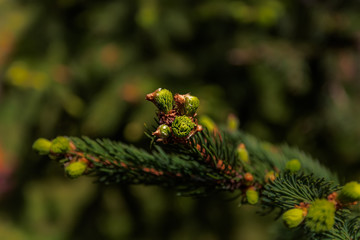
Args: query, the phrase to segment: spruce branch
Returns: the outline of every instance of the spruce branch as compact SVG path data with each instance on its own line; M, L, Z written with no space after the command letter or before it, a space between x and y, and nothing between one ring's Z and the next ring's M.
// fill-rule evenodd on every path
M114 142L107 139L99 140L92 140L86 137L81 138L71 137L70 141L75 146L74 150L69 152L67 158L73 160L80 157L83 161L88 161L89 166L88 173L89 175L97 177L98 181L107 184L117 183L132 184L159 185L167 187L175 187L180 188L184 191L193 191L197 188L212 189L218 189L217 181L223 177L208 166L199 163L199 161L195 160L193 155L177 154L171 154L165 153L163 149L155 145L155 150L150 153L138 148L117 142Z
M278 207L283 210L287 210L293 208L293 207L302 203L306 203L308 204L318 199L326 198L332 193L339 190L339 187L330 182L327 181L323 178L319 178L312 175L305 175L304 173L296 174L286 172L275 179L275 181L270 184L266 184L262 193L262 202L264 206L273 207Z
M182 195L198 196L211 194L222 191L239 193L241 203L259 204L268 212L279 208L284 222L290 228L302 228L309 239L359 239L360 232L359 221L351 207L360 200L360 183L351 182L342 187L338 183L337 176L311 157L298 149L285 145L277 146L259 140L254 137L239 130L220 129L208 120L203 122L204 127L198 123L196 111L200 102L196 97L189 94L173 94L165 89L158 89L145 97L158 107L157 120L158 125L150 133L146 133L152 140L152 148L150 152L130 145L105 139L91 139L87 137L58 137L53 140L39 139L34 143L33 148L43 155L47 155L56 160L64 167L66 175L71 178L87 175L95 178L97 182L107 184L134 184L155 185L175 189Z

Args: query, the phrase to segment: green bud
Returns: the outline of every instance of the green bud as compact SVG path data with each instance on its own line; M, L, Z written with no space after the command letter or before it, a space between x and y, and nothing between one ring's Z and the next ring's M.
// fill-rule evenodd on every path
M325 199L316 199L310 206L308 210L308 213L306 217L306 221L305 223L308 228L313 232L319 233L320 232L327 231L331 230L335 222L335 209L336 211L334 204Z
M158 108L165 113L167 113L171 110L172 110L174 103L173 95L169 90L165 89L161 89L156 93L155 98L155 103Z
M228 130L232 131L230 132L236 131L239 127L239 119L235 116L237 115L231 114L228 115L227 124Z
M297 208L293 208L295 209L291 209L285 212L282 217L284 224L289 228L294 228L300 225L304 219L305 217L304 210Z
M249 155L244 144L240 144L237 148L237 152L240 160L246 163L249 163Z
M185 101L184 108L185 114L189 116L193 116L196 112L200 104L200 102L198 98L194 96L189 95L185 95Z
M203 127L207 128L210 133L214 132L215 128L216 130L216 126L215 122L210 118L211 117L205 116L204 115L199 118L199 125L200 123Z
M70 144L69 139L65 137L60 136L56 138L52 141L52 144L50 150L51 153L59 154L63 153L67 153L70 149Z
M300 170L301 168L301 164L299 160L297 159L293 159L289 161L286 164L286 169L290 171L291 172L296 172Z
M180 116L176 117L172 124L172 130L175 136L180 138L188 136L191 131L193 130L196 125L189 117L185 116Z
M52 145L51 141L48 140L44 138L40 138L36 140L32 146L32 148L36 151L41 155L45 155L49 154L51 145Z
M154 135L155 135L161 138L166 138L170 136L171 134L171 130L169 126L165 124L160 125L157 129L153 134Z
M259 199L259 195L258 192L251 188L246 191L246 195L247 201L248 203L253 205L257 203Z
M66 167L65 168L65 172L68 177L73 179L78 177L82 175L84 175L83 174L87 168L87 164L83 162L72 162Z
M353 202L358 201L360 200L360 184L357 182L355 180L344 185L337 198L341 203L349 203Z

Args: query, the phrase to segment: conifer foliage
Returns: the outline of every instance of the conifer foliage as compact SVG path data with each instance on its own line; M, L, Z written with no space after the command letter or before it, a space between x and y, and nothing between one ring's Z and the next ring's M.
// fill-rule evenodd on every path
M157 125L153 131L145 132L151 140L152 152L107 139L96 139L60 136L51 141L41 138L32 145L39 154L48 155L64 167L66 176L73 179L83 175L95 177L99 183L112 184L135 184L156 185L176 189L181 195L192 196L209 195L218 192L238 192L242 203L259 205L267 212L279 209L285 225L289 228L301 228L308 239L331 239L352 240L360 238L359 222L354 207L360 199L360 183L353 181L343 187L338 184L337 176L324 167L316 160L297 149L286 145L277 146L261 141L239 130L220 129L209 121L203 121L203 126L198 123L196 111L200 104L199 98L187 94L172 94L169 90L159 88L145 97L158 107L157 115Z

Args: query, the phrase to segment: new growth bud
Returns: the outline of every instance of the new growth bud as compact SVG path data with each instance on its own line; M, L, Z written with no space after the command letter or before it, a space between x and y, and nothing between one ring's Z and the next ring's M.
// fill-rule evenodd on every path
M40 138L36 140L32 146L32 148L36 151L41 155L45 155L49 154L51 145L52 145L51 141L48 140L44 138Z
M198 98L194 96L189 95L185 95L185 102L184 107L185 115L192 116L195 114L200 104L200 102Z
M166 138L170 136L171 135L171 131L170 127L165 124L160 125L157 129L157 130L152 134L160 138Z
M335 222L335 205L325 199L316 199L310 206L308 210L308 213L306 217L306 221L305 223L308 228L313 232L317 232L317 233L331 230Z
M192 130L193 130L196 125L189 117L185 116L179 116L177 117L176 117L172 124L172 128L173 134L177 137L182 138L188 136Z
M57 154L66 153L70 150L70 144L69 139L65 137L59 136L53 140L50 148L50 152L53 153Z
M201 124L204 128L209 129L207 130L211 133L213 133L217 127L216 126L215 122L209 117L205 115L202 115L199 119L199 124Z
M337 198L341 203L349 203L353 202L358 201L360 200L360 184L357 182L355 180L344 185Z
M173 95L169 90L160 88L156 90L153 93L147 94L146 99L154 103L159 109L161 111L165 113L167 113L172 110L174 103Z
M293 159L289 161L286 164L286 169L289 171L294 173L295 172L299 171L301 168L301 164L299 160L297 159Z
M294 208L294 209L287 210L283 215L282 218L285 225L289 228L294 228L300 225L303 221L307 212L302 209L298 208Z
M256 204L257 203L259 199L259 195L257 191L252 188L249 188L246 192L246 198L248 203L252 205Z
M189 94L182 95L180 94L176 94L174 97L176 104L177 104L179 113L182 115L194 116L200 104L200 102L198 98Z
M82 175L86 171L87 167L87 164L83 162L77 161L79 162L73 162L69 164L69 165L65 167L65 172L68 177L73 179L78 177Z
M229 114L227 120L227 126L228 130L232 132L236 131L239 127L239 119L235 116L237 115L231 114Z
M240 144L237 148L237 152L240 160L246 163L249 163L249 155L244 144Z

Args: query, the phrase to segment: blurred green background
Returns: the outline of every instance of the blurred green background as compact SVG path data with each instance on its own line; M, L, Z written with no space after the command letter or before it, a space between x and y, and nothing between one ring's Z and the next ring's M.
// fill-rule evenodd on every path
M220 124L225 124L229 114L238 115L242 129L264 140L294 145L310 153L339 174L341 181L359 179L360 171L360 5L358 1L276 0L205 0L189 1L148 0L96 1L74 0L0 0L0 240L49 240L146 239L243 240L302 239L297 233L285 230L281 223L274 223L273 216L264 218L257 215L254 207L238 207L238 201L227 201L227 194L196 199L177 197L175 192L155 187L133 186L102 186L94 184L89 177L71 181L64 177L63 170L46 157L40 157L31 150L32 142L39 137L53 138L59 135L105 137L148 148L149 142L143 135L144 123L153 124L155 106L144 100L144 95L160 87L181 93L190 92L201 99L199 114L206 114Z

